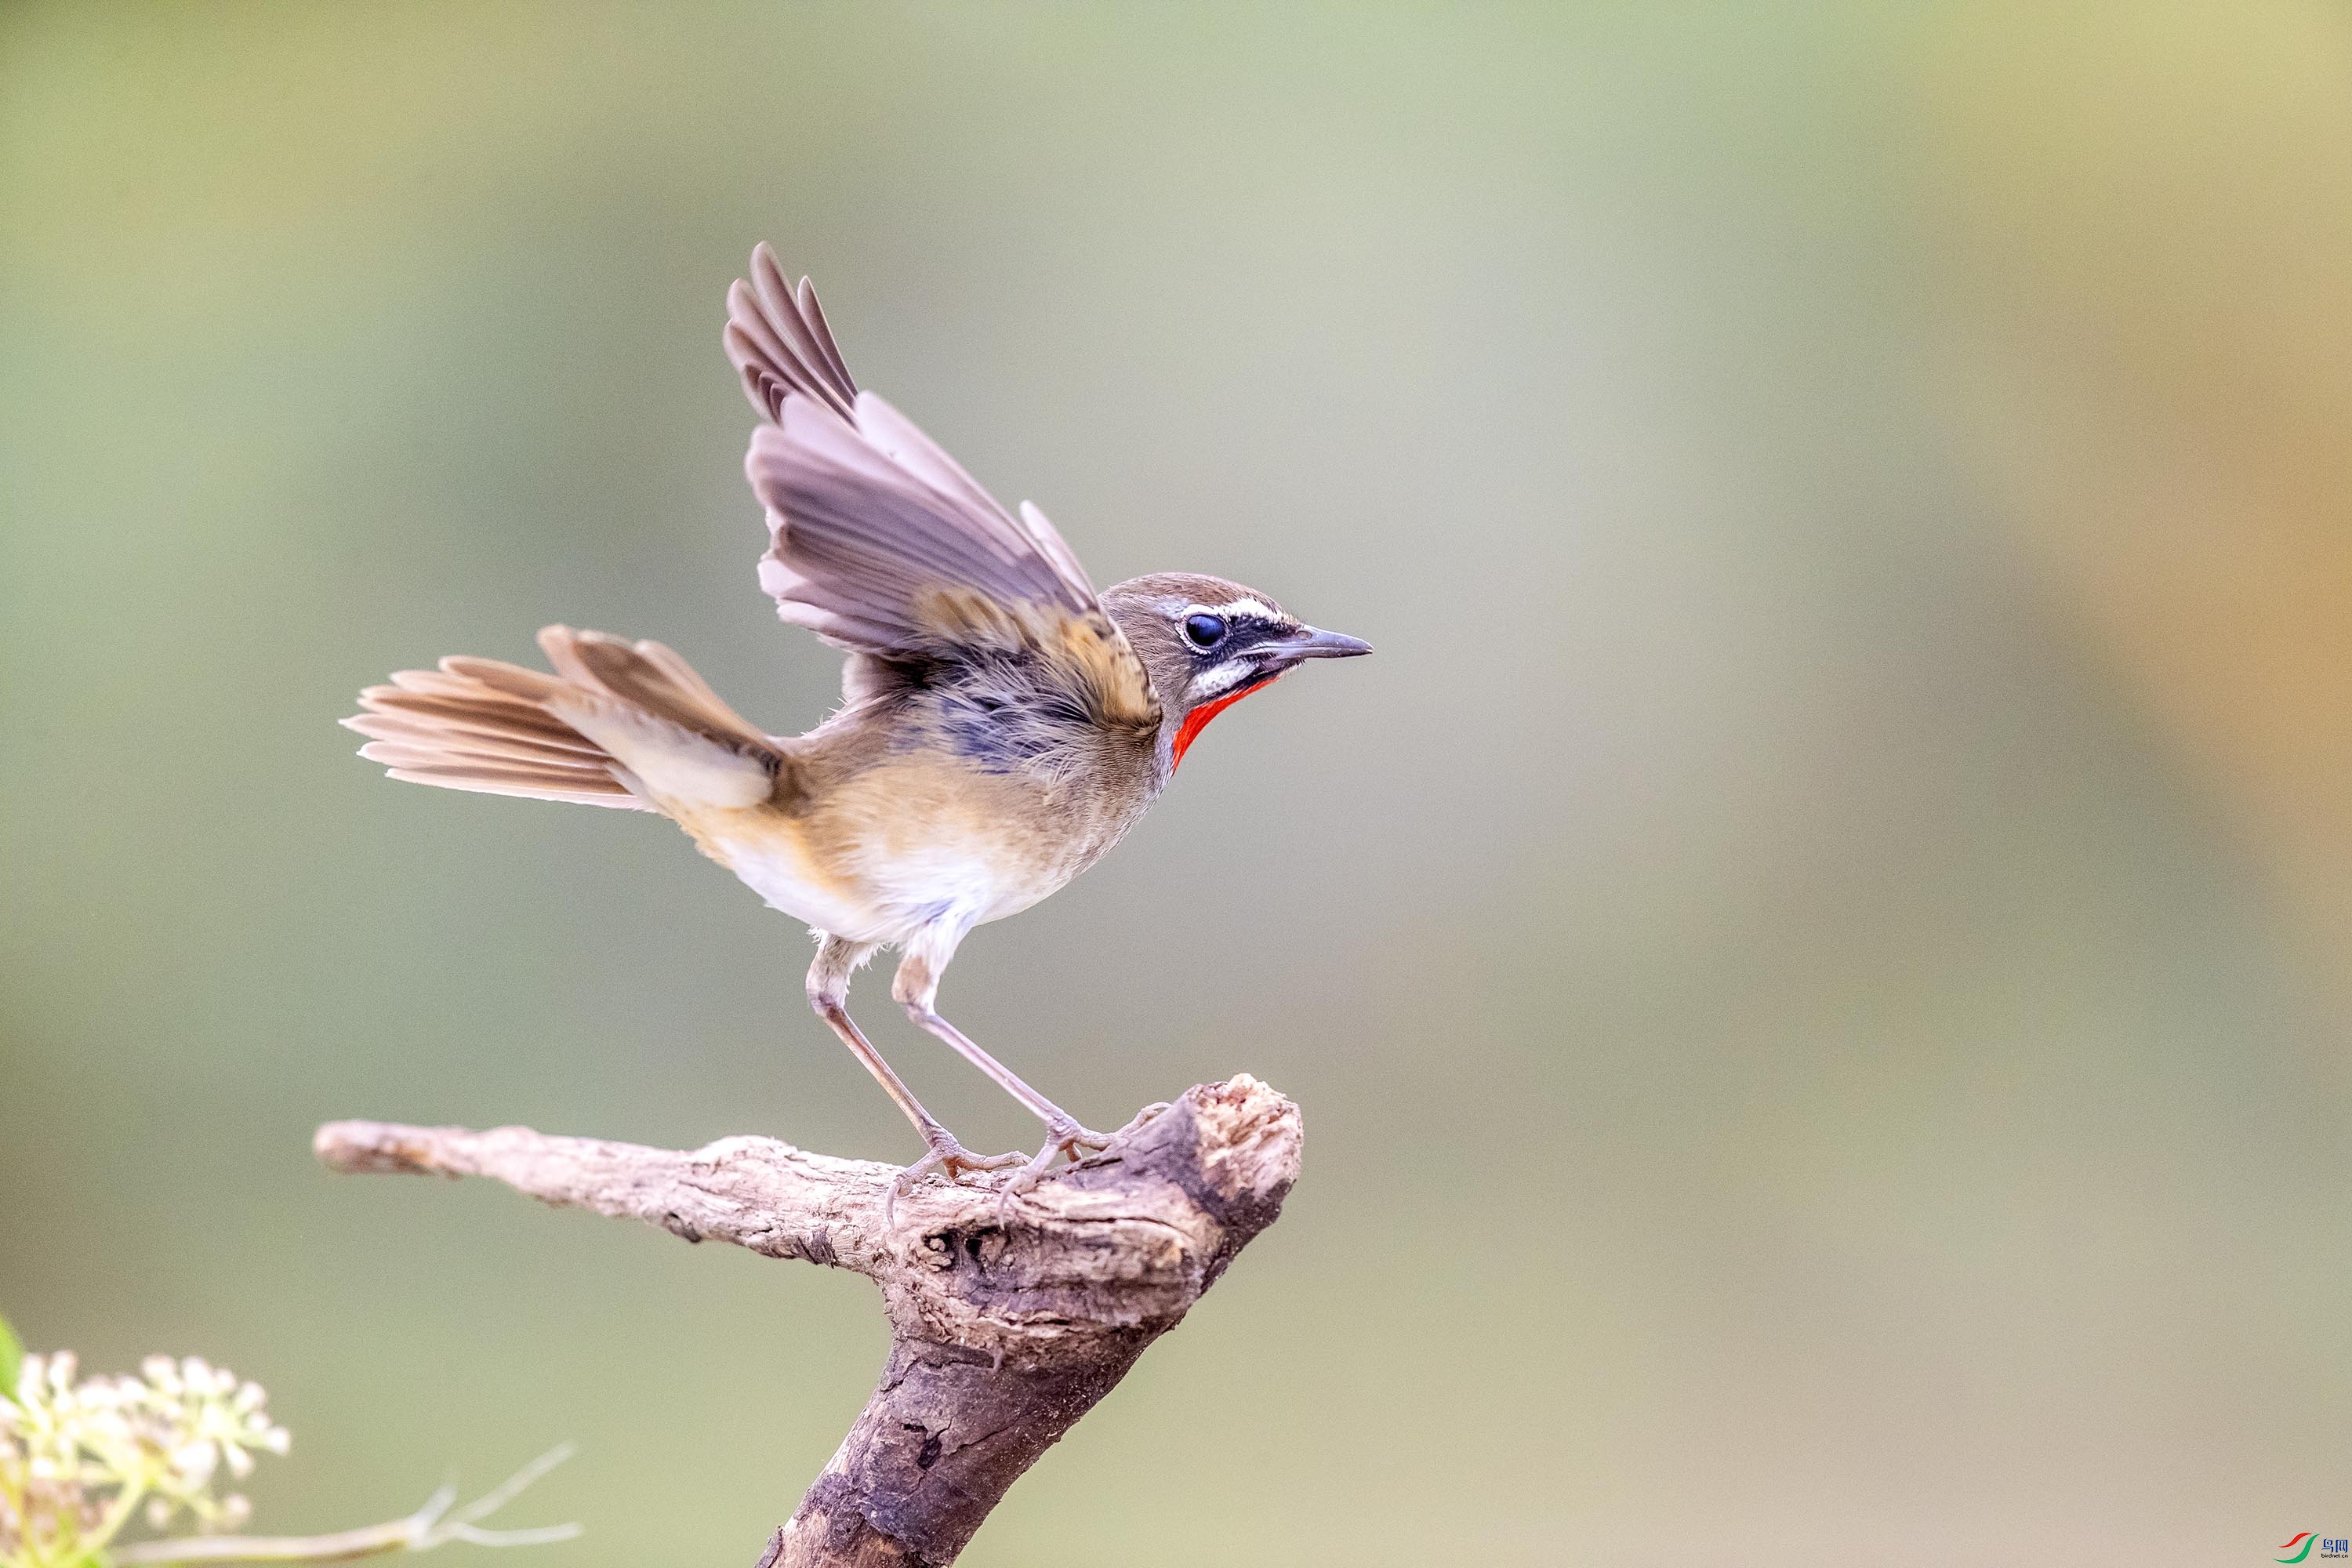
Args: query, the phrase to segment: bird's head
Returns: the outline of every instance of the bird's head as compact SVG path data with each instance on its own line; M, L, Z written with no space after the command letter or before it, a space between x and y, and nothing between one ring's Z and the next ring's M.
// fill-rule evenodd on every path
M1116 584L1102 595L1104 606L1142 661L1163 711L1162 735L1164 764L1172 771L1201 730L1219 712L1309 658L1353 657L1371 652L1370 645L1358 638L1309 626L1284 611L1270 596L1228 580L1199 574L1169 573L1145 575Z

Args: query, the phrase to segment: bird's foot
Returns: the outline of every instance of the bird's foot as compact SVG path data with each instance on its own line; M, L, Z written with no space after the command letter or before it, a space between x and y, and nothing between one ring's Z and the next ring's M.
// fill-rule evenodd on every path
M897 1199L922 1180L936 1173L951 1185L963 1172L994 1171L1023 1164L1025 1157L1017 1151L992 1156L979 1156L963 1148L955 1137L940 1128L927 1138L928 1147L925 1156L898 1173L886 1196L884 1220L886 1229L892 1222Z
M1090 1131L1065 1115L1049 1123L1049 1138L1042 1148L998 1187L998 1206L1000 1222L1009 1217L1011 1199L1033 1189L1059 1155L1066 1154L1074 1163L1087 1154L1105 1151L1171 1107L1169 1102L1157 1102L1145 1108L1116 1132L1106 1134Z

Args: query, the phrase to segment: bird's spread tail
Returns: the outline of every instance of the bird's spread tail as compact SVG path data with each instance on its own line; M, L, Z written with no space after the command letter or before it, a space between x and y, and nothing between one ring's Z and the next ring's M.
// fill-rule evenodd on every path
M507 692L453 667L489 661L449 659L437 671L404 670L361 693L362 714L341 721L345 726L371 738L359 755L386 765L390 778L442 787L626 808L651 809L651 805L631 790L609 753L536 702Z
M558 626L543 629L539 639L558 674L486 658L447 657L436 671L403 671L361 693L362 713L341 722L371 739L359 754L384 764L393 778L441 787L656 811L664 799L698 805L748 806L769 797L784 760L773 742L731 710L677 654L657 642L635 642Z

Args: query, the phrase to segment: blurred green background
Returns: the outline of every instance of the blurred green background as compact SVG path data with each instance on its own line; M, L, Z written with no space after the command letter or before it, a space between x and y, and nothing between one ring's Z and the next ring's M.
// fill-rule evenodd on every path
M776 621L751 573L764 538L739 465L752 418L719 350L722 292L762 237L820 285L850 363L1005 498L1042 503L1103 582L1165 566L1233 574L1380 647L1224 717L1129 844L1058 899L970 940L944 995L950 1016L1096 1125L1202 1079L1254 1070L1305 1107L1308 1170L1280 1226L995 1514L966 1563L2260 1563L2294 1531L2349 1528L2352 708L2352 17L2337 4L1427 7L67 5L0 8L0 1304L32 1342L124 1369L147 1350L200 1352L268 1382L297 1447L257 1488L264 1527L320 1530L405 1511L451 1467L480 1485L563 1436L584 1452L515 1511L589 1530L519 1564L748 1563L862 1405L885 1342L865 1281L530 1205L495 1187L330 1178L307 1150L326 1118L510 1122L679 1145L757 1131L830 1152L908 1159L908 1129L800 1001L808 942L656 820L391 785L333 725L361 685L451 651L522 658L551 619L666 639L770 728L805 728L835 699L837 657ZM903 1021L869 978L861 1013L919 1090L975 1148L1034 1141L1018 1109Z

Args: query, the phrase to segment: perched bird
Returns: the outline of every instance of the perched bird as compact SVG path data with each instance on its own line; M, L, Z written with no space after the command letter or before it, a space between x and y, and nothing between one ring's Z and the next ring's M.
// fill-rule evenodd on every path
M928 1150L899 1181L1024 1164L1023 1155L973 1155L922 1107L845 1011L850 974L886 944L902 952L892 991L913 1021L962 1055L1047 1124L1047 1141L1014 1181L1107 1144L950 1023L934 1006L941 977L967 931L1037 904L1100 858L1142 816L1211 718L1305 660L1367 654L1368 643L1300 623L1266 595L1212 575L1154 573L1097 592L1059 533L1032 504L1009 513L901 413L853 381L806 278L794 290L764 244L728 295L727 352L760 416L745 466L771 533L759 577L782 617L846 652L843 707L805 735L770 736L740 716L669 647L554 626L538 636L555 673L459 656L366 689L348 727L371 738L361 752L399 779L442 787L659 812L776 909L812 926L819 946L805 985L809 1002L913 1121Z

